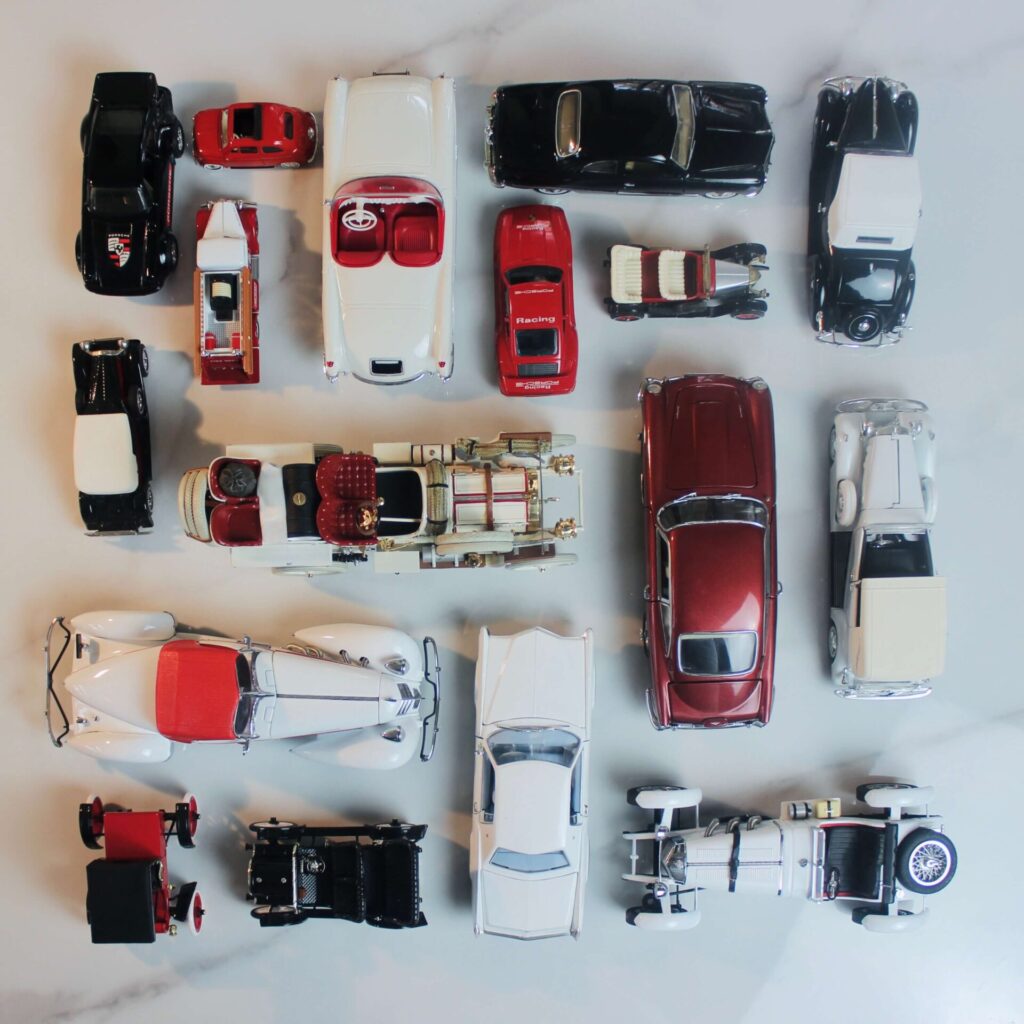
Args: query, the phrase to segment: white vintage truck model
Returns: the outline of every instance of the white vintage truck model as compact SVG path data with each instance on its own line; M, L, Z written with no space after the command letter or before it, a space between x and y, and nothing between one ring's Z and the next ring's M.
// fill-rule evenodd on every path
M828 655L838 696L873 699L922 697L931 692L930 680L943 671L946 633L946 585L934 570L930 540L937 504L935 481L935 435L927 407L921 402L903 399L857 399L838 405L830 439L830 613Z

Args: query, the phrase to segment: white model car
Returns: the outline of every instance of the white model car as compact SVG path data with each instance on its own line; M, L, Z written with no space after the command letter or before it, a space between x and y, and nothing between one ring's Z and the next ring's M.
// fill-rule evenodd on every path
M827 648L837 695L859 698L912 698L930 694L929 680L943 671L946 636L946 582L934 572L929 533L936 514L935 437L927 407L921 402L902 399L861 399L842 402L838 407L830 439L830 618Z
M297 739L293 752L331 765L384 769L400 767L418 752L424 761L432 755L438 723L440 669L435 642L429 637L419 643L397 629L341 623L310 627L295 634L296 643L281 647L205 635L180 628L170 613L149 611L95 611L78 615L66 626L63 617L54 618L46 637L47 715L52 742L104 760L145 763L166 761L176 743L231 742L247 747L254 739ZM63 686L73 699L68 717L54 688L54 672L70 646L73 661Z
M857 787L857 799L878 812L843 816L838 798L783 802L779 819L743 814L725 822L715 818L703 828L699 825L700 790L652 785L629 790L628 802L654 813L648 830L622 833L631 844L631 871L622 877L647 887L642 904L627 910L626 923L649 930L679 931L693 929L700 921L698 894L700 890L801 898L814 902L843 901L853 905L852 920L873 932L899 932L921 925L926 917L925 897L943 890L954 877L958 860L955 846L942 831L941 818L928 812L932 789L897 783L869 783ZM686 808L694 811L694 827L681 828L676 819Z
M364 381L381 384L403 383L431 374L447 380L453 369L453 289L455 222L455 165L456 151L454 81L443 78L429 79L404 75L379 75L351 81L336 78L328 83L324 115L322 302L325 372L330 381L347 372Z
M475 690L477 711L473 819L470 847L470 867L474 896L475 932L527 939L580 934L589 855L587 827L590 720L594 696L593 642L590 630L579 637L561 637L538 627L510 636L493 636L485 627L480 634Z
M582 481L573 456L554 453L574 441L571 436L539 433L503 434L489 442L464 437L451 444L382 443L373 445L373 454L344 453L338 446L308 443L227 446L225 455L184 475L179 488L179 511L184 529L191 538L230 547L233 565L273 567L277 573L310 575L337 572L372 558L376 571L394 573L441 567L475 568L489 566L540 570L575 562L576 555L558 553L558 543L574 538L582 527ZM576 504L569 508L553 521L549 509L562 500Z

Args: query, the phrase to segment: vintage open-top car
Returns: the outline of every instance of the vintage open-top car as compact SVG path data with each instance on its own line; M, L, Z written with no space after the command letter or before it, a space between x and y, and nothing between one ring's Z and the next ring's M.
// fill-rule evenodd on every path
M714 317L726 315L742 320L760 319L767 310L767 291L757 286L762 272L767 269L765 246L753 243L741 243L713 251L706 246L702 251L656 248L618 243L609 248L606 264L610 269L610 294L605 303L611 318L620 321L634 321L643 317Z
M911 399L852 399L838 405L829 441L830 479L830 613L828 653L837 694L848 698L916 698L931 693L930 679L943 671L946 641L946 580L935 574L930 539L937 508L935 473L936 449L933 423L925 404Z
M170 613L147 611L96 611L78 615L67 625L61 616L52 621L46 637L46 708L51 740L98 759L152 764L169 758L176 743L215 742L240 744L244 750L256 739L286 739L298 741L292 750L302 756L331 765L383 769L400 767L417 753L424 762L432 755L438 726L440 671L435 642L427 636L421 643L393 628L341 623L310 627L295 633L296 642L282 647L206 635L180 628ZM72 699L70 719L55 689L54 672L70 646L72 667L63 684Z
M766 115L764 90L760 86L740 83L622 79L501 86L494 94L488 109L485 162L493 183L550 192L577 190L658 195L701 194L715 198L759 192L764 185L774 137Z
M167 845L170 837L175 836L182 847L193 848L200 815L195 797L187 793L171 812L163 810L140 812L104 805L100 797L92 796L79 806L78 819L80 836L87 849L104 849L104 857L91 861L87 867L87 916L93 943L153 943L157 934L177 935L178 924L186 924L194 935L201 930L205 910L195 882L184 884L174 894L168 870Z
M819 94L814 126L810 180L808 248L810 271L810 318L820 340L847 345L884 345L899 341L911 307L916 279L912 251L921 212L921 183L915 151L919 110L915 96L904 84L883 78L842 78L826 81Z
M250 913L264 927L298 924L309 918L337 918L387 929L415 928L426 925L419 889L419 840L426 834L427 826L398 823L344 827L299 825L274 818L249 825L255 836L248 872L248 899L257 904Z
M575 388L578 357L578 344L574 309L571 235L564 212L555 206L527 205L503 210L496 220L494 247L496 345L500 391L506 395L568 394Z
M203 384L243 384L259 382L259 270L259 241L257 208L255 204L232 200L221 200L202 205L197 214L197 250L194 280L194 305L196 346L194 359L195 371Z
M489 443L464 437L451 444L375 443L372 454L346 453L338 446L312 443L230 446L207 467L187 471L179 488L179 511L185 532L193 539L229 547L233 565L273 567L277 573L307 575L344 571L348 567L371 559L377 572L415 572L425 568L503 566L515 569L544 569L575 562L576 555L557 551L558 543L574 538L582 526L582 480L573 456L555 453L575 440L571 436L540 433L502 434ZM552 522L549 506L564 499L576 504Z
M324 117L323 234L323 290L322 301L325 373L332 382L347 372L363 381L380 384L406 383L428 374L448 379L453 369L453 290L455 219L455 109L453 80L444 78L428 79L405 75L377 75L349 82L337 77L328 83Z
M267 102L240 102L221 108L203 109L193 118L193 151L196 162L207 169L280 167L295 168L313 161L317 147L317 127L313 115L298 108Z
M588 820L590 731L595 684L592 632L576 637L560 636L538 627L509 636L492 635L485 627L480 633L476 675L476 754L470 858L474 897L475 932L531 939L580 934L589 859Z
M172 219L174 163L184 150L184 131L173 111L171 92L158 84L152 73L117 72L96 74L90 108L81 125L81 141L84 157L82 201L82 226L75 243L76 262L88 290L109 295L139 295L158 291L177 264L178 244L171 230Z
M777 598L776 509L773 410L769 389L761 378L742 380L721 375L691 375L663 380L649 379L642 386L641 484L645 526L646 579L642 641L650 663L651 687L647 692L648 709L655 729L766 725L772 710Z
M697 894L703 891L793 897L818 903L836 901L852 905L851 920L874 932L896 933L922 925L927 915L926 897L942 891L955 877L957 849L943 831L942 819L928 810L933 790L908 784L875 782L857 786L857 801L867 805L868 811L843 816L839 798L784 801L778 819L755 814L736 815L727 822L717 818L700 827L701 790L669 786L645 786L629 790L628 801L654 815L648 830L622 833L631 844L631 869L623 878L647 888L641 904L626 911L627 924L650 930L683 931L697 927L701 918ZM678 819L684 810L693 810L693 826L684 828Z
M146 347L137 339L108 339L78 342L72 347L76 416L73 447L74 477L79 499L79 510L89 535L131 534L148 531L153 525L152 466L148 407L144 385L149 365Z

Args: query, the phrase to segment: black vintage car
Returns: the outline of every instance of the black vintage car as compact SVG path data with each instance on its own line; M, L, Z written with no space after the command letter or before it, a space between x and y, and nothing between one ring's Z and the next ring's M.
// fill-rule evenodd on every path
M174 163L184 150L183 128L173 111L171 92L158 84L152 73L119 72L96 75L90 108L81 125L81 142L84 155L82 209L82 227L75 244L76 261L89 291L113 295L136 295L157 292L178 262L178 244L171 231Z
M137 339L102 339L75 343L72 352L77 416L74 437L74 471L81 515L89 534L121 534L136 533L152 528L153 492L149 418L143 378L148 374L148 355L144 345Z
M418 841L426 834L427 826L398 823L344 827L309 827L271 819L250 825L257 841L251 847L247 898L257 903L251 913L265 927L297 924L310 917L338 918L388 929L422 927L428 922L420 909Z
M774 136L766 115L764 89L753 84L651 80L598 81L511 85L498 88L488 109L486 164L493 183L550 192L576 190L657 195L700 194L715 198L760 192L765 182Z
M810 179L808 244L811 322L822 341L858 346L892 344L900 339L914 295L915 271L911 253L921 209L920 182L915 152L919 109L914 95L904 84L882 78L843 78L826 81L819 94L814 126Z

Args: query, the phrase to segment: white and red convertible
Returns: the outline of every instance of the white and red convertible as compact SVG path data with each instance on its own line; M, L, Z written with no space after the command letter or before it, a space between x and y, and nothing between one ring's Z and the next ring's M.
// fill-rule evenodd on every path
M140 763L162 762L169 758L175 745L202 742L240 743L245 748L256 739L297 740L293 753L332 765L384 769L400 767L419 752L422 761L431 757L438 725L440 669L435 642L427 636L421 643L393 628L350 624L313 626L295 633L295 643L280 647L201 634L180 628L170 613L151 611L95 611L76 616L67 625L62 617L53 619L46 637L47 717L52 741L99 759ZM71 715L67 716L55 688L54 672L70 647L73 663L63 685L71 697Z

